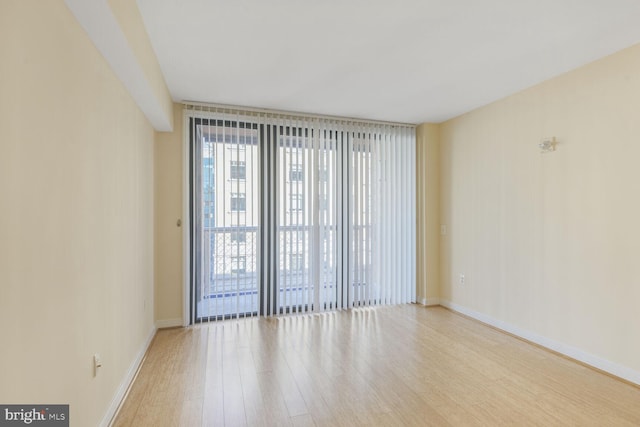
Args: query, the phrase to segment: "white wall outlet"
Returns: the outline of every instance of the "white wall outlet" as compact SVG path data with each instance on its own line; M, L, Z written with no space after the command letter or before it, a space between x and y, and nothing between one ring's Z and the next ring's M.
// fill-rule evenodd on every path
M459 283L460 285L464 285L465 283L465 274L460 274L459 277Z
M447 233L447 226L445 225L441 225L440 228L440 234L442 235L446 235Z

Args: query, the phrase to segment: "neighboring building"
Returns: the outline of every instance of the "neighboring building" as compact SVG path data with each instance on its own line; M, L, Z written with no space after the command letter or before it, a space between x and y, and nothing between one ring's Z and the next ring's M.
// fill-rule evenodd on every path
M242 288L255 288L257 264L256 252L259 211L258 191L258 155L256 130L247 129L230 129L226 127L203 126L202 155L202 201L204 233L204 279L209 281L210 293L224 293L231 289L237 289L239 280L243 281Z

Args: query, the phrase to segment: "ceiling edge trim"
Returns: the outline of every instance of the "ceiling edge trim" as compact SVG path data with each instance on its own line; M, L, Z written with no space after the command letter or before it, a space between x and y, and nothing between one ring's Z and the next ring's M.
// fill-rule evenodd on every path
M172 131L172 118L167 116L148 81L112 11L106 0L65 0L65 3L109 65L156 131Z

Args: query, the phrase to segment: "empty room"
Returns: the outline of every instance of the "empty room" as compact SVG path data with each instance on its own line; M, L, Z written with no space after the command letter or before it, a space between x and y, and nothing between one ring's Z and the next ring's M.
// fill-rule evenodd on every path
M537 1L354 0L309 2L286 0L0 0L0 425L115 426L640 426L640 321L636 312L640 294L640 2L635 0Z

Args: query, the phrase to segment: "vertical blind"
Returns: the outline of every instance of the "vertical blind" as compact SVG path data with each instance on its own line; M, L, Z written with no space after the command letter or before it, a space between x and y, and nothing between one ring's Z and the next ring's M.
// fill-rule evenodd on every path
M415 302L415 130L414 126L211 106L186 105L185 110L186 136L190 151L190 243L191 322L244 316L331 310L362 306Z

